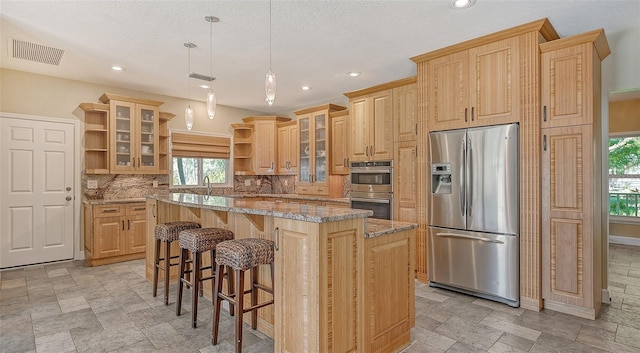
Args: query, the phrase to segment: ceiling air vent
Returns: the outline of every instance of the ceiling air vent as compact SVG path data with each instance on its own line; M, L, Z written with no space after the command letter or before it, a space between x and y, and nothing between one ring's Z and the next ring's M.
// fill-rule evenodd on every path
M10 47L12 50L11 57L21 59L58 66L60 63L65 52L64 50L21 40L15 39L11 39Z

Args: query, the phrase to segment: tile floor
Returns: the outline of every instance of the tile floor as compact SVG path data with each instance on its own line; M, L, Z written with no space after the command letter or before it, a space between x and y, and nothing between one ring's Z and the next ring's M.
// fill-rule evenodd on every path
M211 346L211 303L205 298L199 307L198 329L191 329L189 313L175 317L175 306L164 307L161 296L151 297L151 284L144 280L144 264L142 260L91 268L78 261L52 264L0 272L0 352L202 352L233 352L233 320L223 313L221 323L221 342L216 346ZM416 283L416 326L412 332L412 343L404 352L640 352L640 248L612 244L610 255L610 289L613 300L611 305L604 305L598 320L591 321L547 310L539 313L438 289ZM244 326L244 353L273 352L273 341L262 334ZM191 306L188 291L183 305L185 313ZM171 303L175 303L175 294L172 290Z

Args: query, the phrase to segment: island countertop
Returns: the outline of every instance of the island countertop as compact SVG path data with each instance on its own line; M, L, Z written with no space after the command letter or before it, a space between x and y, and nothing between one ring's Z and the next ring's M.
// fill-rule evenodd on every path
M255 201L229 197L219 196L212 196L183 193L171 193L169 194L148 195L147 198L181 206L229 212L269 216L303 221L315 223L322 223L357 218L366 218L373 215L373 211L331 207L315 205L298 204L282 202L266 201Z

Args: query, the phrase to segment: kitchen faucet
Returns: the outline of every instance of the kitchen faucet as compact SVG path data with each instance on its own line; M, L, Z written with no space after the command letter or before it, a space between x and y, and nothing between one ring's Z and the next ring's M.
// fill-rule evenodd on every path
M207 195L209 196L211 195L212 187L211 185L209 175L205 176L203 182L203 186L206 186L207 188Z

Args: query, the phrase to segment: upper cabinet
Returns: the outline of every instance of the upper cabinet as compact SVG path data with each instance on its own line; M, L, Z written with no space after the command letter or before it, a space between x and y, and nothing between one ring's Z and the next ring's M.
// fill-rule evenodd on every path
M515 36L435 58L427 62L428 96L428 123L429 131L446 130L477 126L501 124L519 121L520 111L520 96L519 73L520 64L519 49L519 37Z
M291 121L284 123L278 123L277 152L278 150L277 163L278 168L276 172L280 175L296 175L298 170L298 160L299 154L298 139L299 137L297 121Z
M163 103L157 101L133 99L126 97L105 94L100 97L100 101L110 105L110 147L111 153L110 164L112 173L128 174L157 174L159 170L158 128L159 114L158 106Z
M331 129L330 133L331 139L331 174L338 175L349 175L349 144L348 142L349 130L348 126L349 110L342 110L330 113L331 125Z
M116 95L105 93L98 99L104 104L83 103L79 106L85 111L85 174L165 174L169 171L168 121L175 115L164 112L159 112L159 107L163 102Z
M234 173L237 175L276 175L276 168L278 145L278 123L287 122L291 120L290 118L271 116L253 116L244 118L242 124L232 124L234 131Z
M83 103L79 106L85 112L85 174L109 174L109 105L93 103Z
M298 119L299 139L299 154L298 177L296 189L299 194L329 195L329 170L331 158L329 116L331 112L347 109L344 107L331 104L328 104L295 112Z
M588 124L593 123L594 106L599 109L601 97L593 94L594 90L600 86L600 62L609 52L609 47L601 43L604 35L600 29L581 35L595 38L592 42L582 43L577 42L573 45L565 46L571 38L580 38L580 36L565 38L561 41L552 41L541 45L541 98L542 128Z
M417 85L416 82L394 88L393 89L393 109L394 131L394 142L411 141L416 141L418 134L417 105Z

